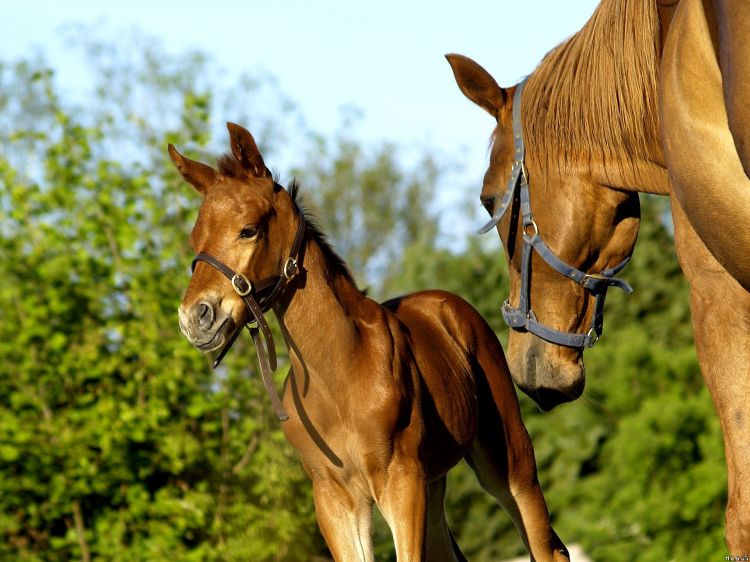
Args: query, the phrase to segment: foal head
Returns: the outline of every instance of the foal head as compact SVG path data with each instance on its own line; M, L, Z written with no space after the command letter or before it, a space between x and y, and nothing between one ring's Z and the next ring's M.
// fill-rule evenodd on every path
M534 138L527 138L525 159L532 208L539 235L560 259L584 272L599 272L617 265L631 254L639 224L639 208L637 196L602 187L595 179L594 164L586 154L559 165L559 155L546 155ZM585 382L582 347L571 347L554 343L525 330L511 330L507 356L515 383L545 410L574 399L582 393ZM472 60L459 55L447 55L457 82L463 94L497 119L492 139L489 167L484 177L480 201L492 216L506 190L515 158L512 117L515 88L501 89L490 74ZM596 303L594 295L575 282L560 274L532 252L530 299L538 322L560 332L587 334ZM516 197L496 227L508 262L511 288L510 305L518 306L521 287L523 229L519 215L519 203ZM523 104L522 123L532 118L530 112L544 112L545 108L531 108ZM559 134L562 138L568 131L560 130Z
M169 151L171 159L186 181L196 189L203 199L190 239L192 249L197 253L204 252L216 257L236 272L242 274L252 283L279 275L294 242L299 216L289 193L274 182L250 133L240 126L228 123L232 152L219 160L218 169L184 157L170 144ZM193 345L205 352L220 349L236 331L248 321L247 307L227 278L209 264L198 261L178 312L181 330Z

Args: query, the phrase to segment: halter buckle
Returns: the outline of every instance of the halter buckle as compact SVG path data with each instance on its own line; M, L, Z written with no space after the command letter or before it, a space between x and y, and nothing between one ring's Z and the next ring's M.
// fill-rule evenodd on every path
M586 337L588 343L586 347L591 348L599 341L600 335L593 326L587 331Z
M241 273L235 273L231 279L231 283L238 295L242 296L246 296L252 292L252 283L248 280L246 276ZM244 286L239 284L244 282Z
M282 271L283 275L287 281L291 281L298 275L300 271L299 267L298 262L295 258L289 257L286 261L283 267Z

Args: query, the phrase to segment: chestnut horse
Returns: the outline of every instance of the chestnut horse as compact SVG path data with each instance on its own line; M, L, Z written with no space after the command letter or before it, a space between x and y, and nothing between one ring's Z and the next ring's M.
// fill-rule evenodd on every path
M303 466L312 480L318 525L336 561L374 560L370 534L372 503L376 504L391 528L399 561L425 560L448 561L465 560L446 525L443 506L447 471L465 457L483 486L510 514L534 560L568 560L567 551L550 525L547 507L538 482L532 444L521 418L518 401L500 344L484 319L463 299L443 291L423 291L379 304L358 290L350 272L298 204L296 184L287 192L272 179L249 131L229 123L232 153L219 160L218 170L182 156L170 145L170 156L183 177L202 195L203 200L190 241L198 255L193 275L179 310L181 328L192 344L205 352L227 347L252 314L261 326L265 323L261 310L273 309L288 343L292 365L283 393L283 430L289 442L298 450ZM276 286L269 298L259 287Z
M745 171L750 170L750 41L750 6L743 0L617 0L603 0L582 30L550 52L522 84L504 89L476 62L458 55L447 55L461 92L496 118L489 165L480 194L506 249L512 292L502 311L512 327L507 356L515 382L545 410L580 396L584 385L583 347L593 345L601 332L602 303L607 286L629 287L612 275L633 251L640 220L638 192L671 195L677 254L691 288L691 307L698 359L722 425L728 469L727 544L732 554L750 554L750 423L746 409L750 394L750 258L750 182Z

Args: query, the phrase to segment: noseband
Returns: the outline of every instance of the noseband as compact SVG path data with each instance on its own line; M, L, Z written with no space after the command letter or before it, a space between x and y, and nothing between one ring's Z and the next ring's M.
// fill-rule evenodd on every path
M300 272L299 256L305 232L305 220L301 213L298 213L299 221L296 236L288 257L283 265L281 275L270 277L253 284L244 274L235 271L213 255L203 252L197 254L192 263L193 272L199 260L215 268L229 280L236 293L243 299L252 318L246 325L251 335L258 354L262 378L276 413L281 421L287 421L288 415L284 409L272 378L272 372L277 368L276 352L272 334L264 314L276 304L286 288ZM213 367L216 368L238 337L242 328L235 330L214 361Z
M622 289L627 293L632 293L633 288L624 280L614 276L628 264L629 257L615 267L593 274L586 273L558 258L542 239L532 214L529 192L528 173L524 163L525 151L521 122L521 94L526 80L517 85L513 101L513 127L515 154L509 182L500 204L495 210L491 219L478 233L484 233L496 226L519 192L522 220L522 232L523 244L521 266L521 288L518 307L512 307L509 298L504 301L502 308L503 319L508 326L514 329L527 331L549 342L564 346L577 348L592 347L598 340L603 330L603 309L608 287L612 286ZM531 308L530 287L532 260L532 249L557 272L574 281L595 296L595 310L587 333L564 332L540 323Z

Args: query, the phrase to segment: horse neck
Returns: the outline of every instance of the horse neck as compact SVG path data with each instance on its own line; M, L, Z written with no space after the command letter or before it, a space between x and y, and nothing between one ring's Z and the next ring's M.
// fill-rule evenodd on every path
M523 126L529 146L536 147L542 160L553 162L555 167L563 160L566 175L576 168L587 167L596 184L626 191L636 191L668 194L668 181L660 142L657 100L657 75L661 53L661 26L656 4L652 1L603 0L590 19L579 32L549 53L529 78L524 94Z
M291 359L303 362L305 371L328 378L335 378L337 373L342 371L357 353L357 334L356 317L369 300L359 291L354 283L329 263L326 257L314 239L309 239L305 245L302 264L304 275L274 309L289 341Z

